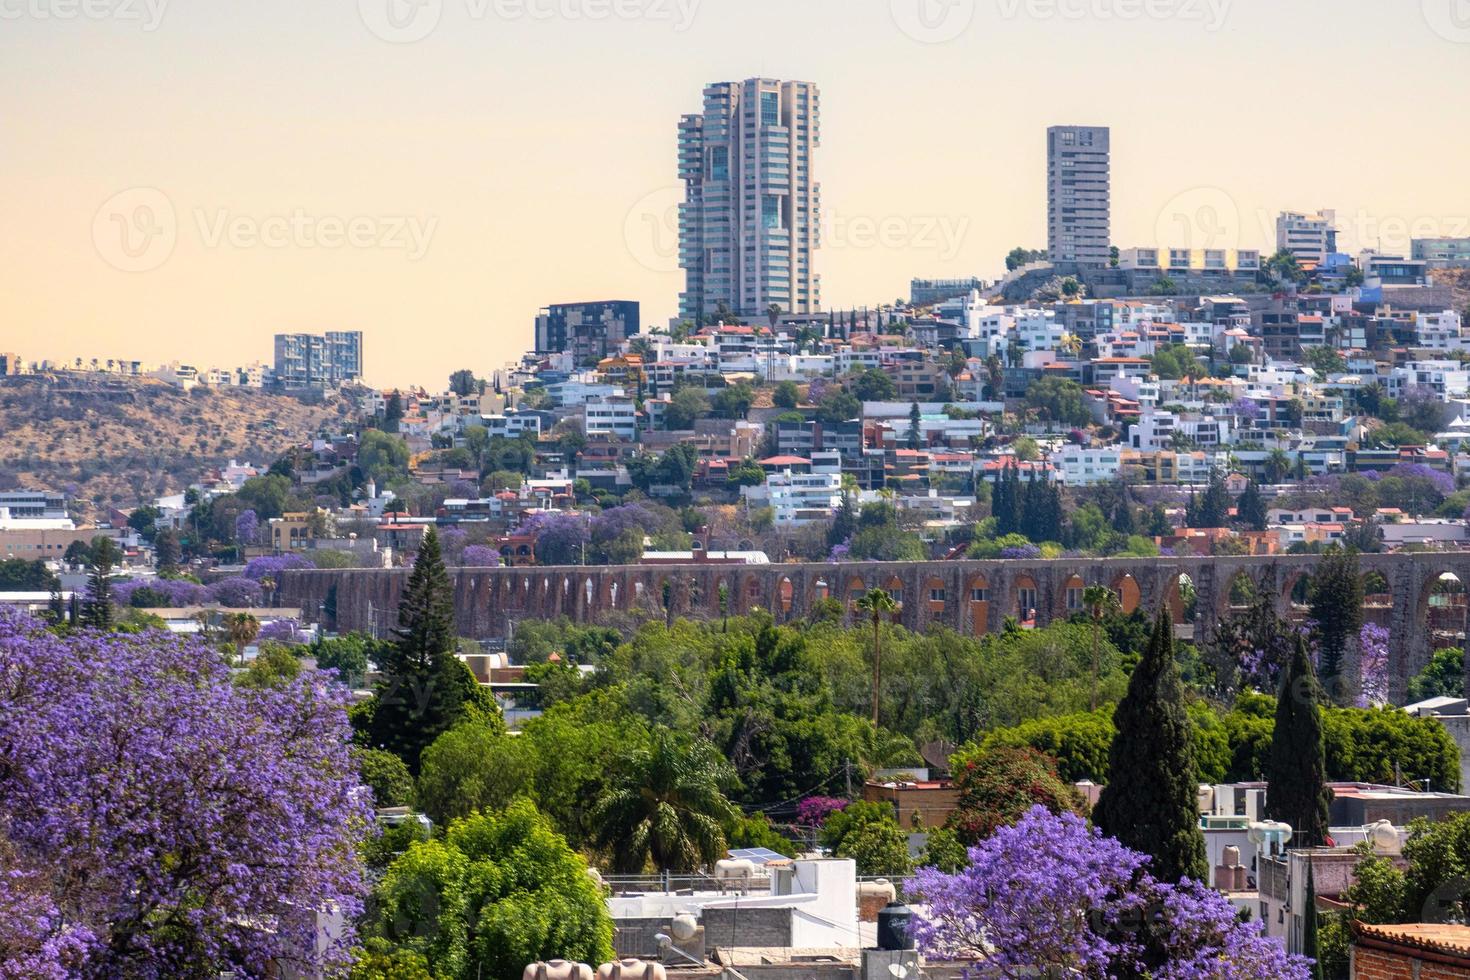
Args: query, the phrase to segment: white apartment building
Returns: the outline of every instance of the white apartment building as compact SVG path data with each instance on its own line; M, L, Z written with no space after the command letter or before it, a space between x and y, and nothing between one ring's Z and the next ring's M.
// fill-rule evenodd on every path
M823 472L797 473L788 470L768 475L763 486L743 488L743 493L752 503L763 502L774 511L774 524L778 527L787 528L828 521L841 504L842 484L841 473L825 468Z
M1464 397L1470 389L1470 372L1462 362L1451 360L1435 360L1431 361L1414 361L1391 369L1384 381L1386 389L1391 397L1399 398L1410 388L1429 388L1436 392L1442 399Z
M678 129L678 165L686 196L679 210L680 264L687 278L680 300L680 316L691 320L713 311L722 302L742 316L764 316L773 305L788 313L810 314L821 310L820 281L813 264L820 244L820 184L815 180L814 151L820 144L820 98L817 86L804 82L752 77L742 82L717 82L703 89L703 113L682 116Z
M526 432L539 436L541 429L541 417L532 413L510 413L497 415L480 415L479 423L487 429L491 437L516 438Z
M1276 224L1276 249L1291 252L1303 266L1315 267L1324 263L1327 256L1337 251L1336 213L1332 210L1323 210L1315 214L1284 211L1278 216Z
M1123 449L1117 446L1091 447L1068 444L1049 458L1057 468L1059 482L1068 487L1083 486L1113 482L1118 478L1121 469Z
M1109 264L1111 243L1110 220L1110 131L1108 127L1084 126L1054 126L1047 129L1048 253L1050 262L1075 263L1083 267L1102 268Z
M627 440L635 439L638 429L636 404L632 398L622 395L612 396L602 396L588 400L585 405L585 431L588 436L601 435L610 435Z
M1470 338L1462 337L1462 320L1460 314L1451 310L1436 313L1418 312L1415 318L1415 323L1419 346L1434 350L1463 350L1470 349Z

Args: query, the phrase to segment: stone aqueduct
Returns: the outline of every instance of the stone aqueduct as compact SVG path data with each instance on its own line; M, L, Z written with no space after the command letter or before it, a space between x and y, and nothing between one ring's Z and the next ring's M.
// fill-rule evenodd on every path
M1037 626L1068 617L1079 605L1083 587L1102 584L1118 592L1125 611L1169 603L1179 624L1193 626L1195 637L1208 638L1230 613L1232 587L1242 575L1261 593L1272 595L1282 618L1301 617L1291 598L1301 580L1313 573L1319 558L1310 556L960 561L909 563L796 564L745 566L713 564L453 569L458 626L462 635L484 639L505 637L515 622L563 617L591 623L615 614L662 618L666 594L676 614L718 615L723 585L731 615L762 608L781 622L803 619L820 598L837 598L850 606L857 595L870 588L885 588L903 603L897 620L917 631L937 623L970 635L999 631L1007 618L1032 610ZM1470 553L1361 555L1361 572L1387 604L1370 612L1390 633L1390 691L1396 701L1403 698L1409 678L1423 668L1431 655L1430 597L1437 582L1449 573L1470 587ZM340 629L384 632L395 623L398 598L407 580L408 570L300 570L283 573L275 591L278 606L300 608L306 619ZM1463 601L1436 610L1434 628L1454 633L1465 630ZM1185 623L1180 586L1185 576L1195 591L1193 623Z

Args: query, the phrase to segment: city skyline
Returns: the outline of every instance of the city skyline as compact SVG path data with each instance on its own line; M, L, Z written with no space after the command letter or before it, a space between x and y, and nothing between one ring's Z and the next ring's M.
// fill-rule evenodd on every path
M360 328L373 350L367 380L382 385L432 384L461 365L487 371L528 347L537 309L606 295L641 302L646 326L673 315L683 280L677 264L673 125L699 89L717 78L800 77L823 89L823 306L834 308L893 300L913 277L996 277L1010 247L1045 247L1044 129L1072 119L1113 129L1113 245L1167 245L1184 233L1269 252L1277 211L1337 209L1345 251L1376 242L1407 253L1409 236L1462 236L1470 203L1439 161L1465 157L1470 136L1432 122L1434 109L1365 91L1352 97L1350 124L1314 113L1272 122L1249 100L1202 100L1198 86L1166 84L1170 73L1232 86L1255 76L1233 56L1247 43L1282 90L1308 91L1389 43L1415 52L1403 83L1438 92L1464 79L1465 49L1437 18L1352 4L1333 13L1342 30L1333 45L1302 46L1310 14L1237 2L1217 30L1184 16L1127 23L1115 17L1057 18L1038 8L976 9L964 27L925 28L899 3L856 12L832 3L734 5L705 0L682 30L675 16L589 23L565 16L494 23L448 6L436 30L416 43L388 43L355 10L299 11L279 3L225 15L170 7L151 32L145 23L9 19L0 70L12 99L12 177L0 200L15 229L3 248L9 322L2 347L29 359L119 351L142 360L233 364L268 359L275 333ZM124 218L149 216L173 217L168 254L117 252ZM659 57L657 84L610 68L615 48ZM857 39L844 53L817 51L800 38L836 22ZM1414 152L1353 138L1353 132L1390 127L1418 133ZM941 94L983 93L970 126ZM551 44L581 66L538 67L532 54ZM1084 83L1103 67L1117 71L1109 89ZM1029 96L1001 97L1008 82L1024 80ZM216 114L210 101L251 88ZM903 74L868 69L903 59ZM1331 147L1352 141L1352 166ZM533 82L502 98L515 76ZM1046 77L1029 77L1046 50Z

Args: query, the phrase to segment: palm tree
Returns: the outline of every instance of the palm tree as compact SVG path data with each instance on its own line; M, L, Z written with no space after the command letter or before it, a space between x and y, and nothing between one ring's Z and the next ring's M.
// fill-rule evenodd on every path
M897 612L902 606L885 590L876 588L870 590L857 600L857 610L869 614L873 628L874 656L871 704L873 725L876 731L879 725L879 690L881 678L881 636L880 629L882 617Z
M1092 618L1092 653L1090 709L1095 712L1098 707L1098 691L1100 664L1100 635L1102 620L1108 615L1118 611L1121 607L1118 596L1112 589L1099 585L1085 587L1082 599Z
M224 629L226 638L234 646L237 659L243 657L245 647L259 635L260 623L248 613L241 612L225 616Z
M688 872L710 864L722 857L726 844L723 827L737 813L721 789L731 776L729 764L713 745L703 739L687 740L665 728L654 731L651 744L628 755L619 769L621 775L591 811L599 845L608 851L618 872L640 873L650 861L660 871Z

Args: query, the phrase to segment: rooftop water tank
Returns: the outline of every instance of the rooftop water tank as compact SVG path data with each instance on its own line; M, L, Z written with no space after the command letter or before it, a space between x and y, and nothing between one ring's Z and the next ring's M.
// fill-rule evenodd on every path
M915 949L915 943L911 933L911 924L914 914L908 906L893 901L879 912L877 918L877 949L889 951L910 950Z

